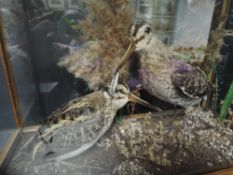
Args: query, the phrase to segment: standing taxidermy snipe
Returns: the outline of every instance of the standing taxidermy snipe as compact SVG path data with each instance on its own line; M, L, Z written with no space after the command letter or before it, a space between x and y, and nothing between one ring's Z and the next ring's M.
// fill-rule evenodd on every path
M171 50L156 37L157 36L152 35L152 30L151 26L148 22L142 21L131 25L129 28L129 36L132 41L125 55L124 54L123 62L118 66L116 70L115 75L118 75L118 73L121 68L130 57L130 56L133 51L137 51L139 54L139 78L140 82L144 88L152 95L157 97L163 100L182 107L186 107L194 105L200 102L206 94L208 87L208 83L207 78L204 72L198 67L187 63L181 60L175 59ZM116 82L117 76L114 77L113 82Z
M41 126L38 132L34 137L36 140L32 147L32 159L34 159L39 148L44 145L50 146L49 145L53 144L55 133L59 136L59 132L62 128L66 127L70 127L73 125L77 126L76 135L82 136L78 141L72 150L65 153L61 155L54 155L47 160L53 160L60 161L71 158L77 156L85 151L94 145L107 131L111 127L114 117L119 109L123 107L126 103L130 101L137 102L148 107L153 108L150 104L129 92L129 89L122 85L117 85L115 93L111 96L109 88L94 92L83 97L74 99L67 104L59 108L54 112L51 115L47 120L44 125ZM31 138L23 147L21 150L25 148L32 142L33 138ZM51 154L54 154L53 150ZM15 158L19 157L19 154Z

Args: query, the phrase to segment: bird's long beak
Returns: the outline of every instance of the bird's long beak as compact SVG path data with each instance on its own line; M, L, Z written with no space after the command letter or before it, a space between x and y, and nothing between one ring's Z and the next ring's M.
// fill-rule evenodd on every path
M127 50L124 55L121 63L119 64L114 73L114 75L118 73L130 58L131 54L134 52L135 48L135 44L133 40L130 42L130 44L127 49Z
M135 102L140 104L144 106L154 110L157 111L163 111L161 109L153 105L152 105L146 101L143 100L137 96L131 93L130 92L128 96L129 100L130 101Z
M119 72L126 63L130 58L131 55L135 49L135 44L133 40L130 43L129 48L128 46L127 50L124 55L122 61L118 66L114 72L112 81L110 87L110 92L112 96L115 92L116 87L118 83L119 76Z

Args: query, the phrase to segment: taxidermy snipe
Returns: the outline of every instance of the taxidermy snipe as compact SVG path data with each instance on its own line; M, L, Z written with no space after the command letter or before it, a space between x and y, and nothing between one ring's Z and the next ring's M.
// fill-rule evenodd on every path
M51 115L47 120L44 125L41 126L38 132L34 137L37 141L33 144L32 153L32 159L34 159L38 150L41 146L46 145L47 147L53 143L54 135L59 132L59 130L65 127L71 127L71 125L78 126L75 128L81 128L76 131L81 133L78 135L84 135L86 139L80 138L79 140L80 142L76 144L74 149L63 154L58 156L56 155L47 159L59 161L71 158L77 156L85 151L94 145L107 131L111 126L115 116L118 110L124 106L127 102L131 101L136 102L149 107L153 108L150 104L129 92L129 89L124 86L119 84L117 85L115 93L112 95L110 92L109 88L94 92L83 97L74 99L67 104L59 108L54 112ZM33 138L30 139L23 147L21 150L25 148L32 142ZM16 159L19 155L14 158Z
M118 67L115 72L115 78L113 79L114 85L115 83L120 69L130 57L131 53L135 51L139 52L139 65L140 67L138 72L139 76L139 80L145 90L147 90L150 94L170 103L184 107L192 106L200 102L206 94L208 87L208 83L207 78L205 74L199 67L189 64L182 60L175 59L171 50L164 44L154 35L152 35L152 31L151 26L148 22L142 21L131 25L129 28L129 36L131 39L131 43L124 57L122 63Z

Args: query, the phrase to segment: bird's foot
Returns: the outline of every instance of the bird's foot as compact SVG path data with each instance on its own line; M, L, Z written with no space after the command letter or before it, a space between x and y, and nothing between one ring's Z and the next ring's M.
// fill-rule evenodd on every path
M133 114L135 110L136 102L130 102L127 107L128 112L129 114ZM140 84L139 83L136 87L136 89L130 92L139 97L140 97L140 90L142 89L142 85Z

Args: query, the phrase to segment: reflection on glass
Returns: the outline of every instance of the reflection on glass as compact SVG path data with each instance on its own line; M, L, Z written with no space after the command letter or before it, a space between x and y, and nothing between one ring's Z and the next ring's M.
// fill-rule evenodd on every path
M4 147L10 137L16 129L16 124L14 119L14 115L12 109L11 103L9 97L9 93L8 89L7 84L3 70L2 61L0 60L0 156L3 149ZM1 163L1 159L0 161Z
M59 61L67 55L75 53L83 56L85 53L79 51L84 48L101 43L105 38L113 36L105 36L105 34L96 30L103 24L98 24L98 20L93 17L93 28L87 29L87 33L91 32L99 34L101 39L93 38L87 41L84 36L86 31L80 30L80 21L89 16L88 11L81 0L22 0L22 3L14 1L8 2L1 0L1 15L3 19L3 24L5 40L13 69L22 117L24 121L22 139L21 137L20 148L27 141L32 132L27 132L30 125L32 129L38 128L32 125L41 125L50 114L62 105L75 98L82 96L91 92L86 83L78 78L74 78L75 70L79 69L74 59L73 64L66 66L63 68L58 66ZM158 42L166 52L172 50L172 57L197 58L203 59L205 55L205 48L207 43L214 7L214 1L210 0L202 1L172 0L132 0L133 8L135 13L134 20L145 20L152 24L153 37L157 37L167 45L164 45ZM6 125L0 124L2 138L9 138L5 131L15 127L14 119L7 116L12 116L6 91L7 86L0 89L0 111L4 111L3 116L3 123L7 123ZM74 137L78 143L80 135L84 136L83 140L87 139L85 132L76 134L72 128L67 127L70 135L62 133L58 137L55 147L59 149L62 144L75 147L71 141ZM102 63L101 56L98 55L94 64L88 62L88 58L82 60L82 66L99 71L103 71L98 69ZM39 162L42 158L46 158L55 153L45 146L41 149L47 151L44 156L39 155ZM54 136L44 142L43 137L37 136L35 140L45 145L53 142ZM140 80L135 78L132 72L129 77L135 87ZM0 68L0 84L6 85ZM25 155L27 161L32 157L26 148ZM125 24L119 28L126 31L130 24ZM111 15L117 13L114 8L109 5L105 8L112 8L113 13L108 12ZM153 98L143 89L142 91L148 99ZM102 28L106 27L106 34L110 26L106 20L106 25ZM71 116L62 116L60 120L65 120ZM116 50L106 47L110 53ZM73 72L68 70L67 66L74 68ZM175 108L169 104L163 108ZM67 140L67 142L60 142L59 138ZM30 171L37 171L38 166L34 165L36 168ZM134 93L139 93L140 89L136 89ZM88 108L88 112L93 112L92 108ZM111 39L108 44L115 43ZM96 49L92 46L97 53L100 47ZM151 99L152 103L158 99ZM48 170L40 167L44 172ZM48 130L52 128L53 122L50 126ZM55 124L59 120L53 120ZM1 139L2 143L7 139ZM110 65L113 70L114 65ZM62 151L66 152L65 147ZM158 54L158 57L164 54ZM146 31L150 32L151 28ZM164 61L162 64L167 65ZM133 69L137 69L136 65ZM159 105L164 104L159 102Z

